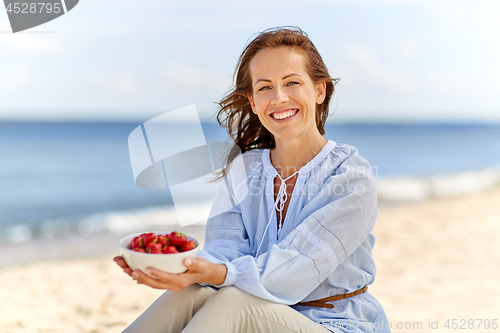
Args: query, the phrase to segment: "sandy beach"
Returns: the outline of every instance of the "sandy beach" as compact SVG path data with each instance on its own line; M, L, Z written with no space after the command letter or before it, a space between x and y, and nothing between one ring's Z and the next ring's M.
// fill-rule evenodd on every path
M378 269L375 283L368 289L382 304L393 327L398 325L407 332L427 332L454 331L451 325L454 318L458 328L477 331L497 331L493 329L484 329L484 320L478 330L479 319L500 322L500 252L496 245L500 235L500 187L485 191L451 198L434 198L419 202L381 206L374 234L377 238L374 254ZM89 333L120 332L163 292L137 284L117 267L111 259L119 253L117 248L97 256L91 252L80 259L59 258L55 260L8 266L0 269L0 325L2 333L83 332ZM444 326L449 318L449 329ZM15 251L11 251L9 255L15 255Z

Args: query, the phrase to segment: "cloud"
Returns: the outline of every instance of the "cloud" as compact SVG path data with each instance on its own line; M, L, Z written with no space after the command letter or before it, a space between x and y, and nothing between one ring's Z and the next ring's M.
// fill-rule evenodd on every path
M346 53L347 60L346 63L351 79L347 79L356 86L361 86L384 87L389 93L402 94L411 94L414 88L408 75L393 68L392 68L376 58L376 57L370 50L361 47L351 46L350 49Z
M131 94L136 94L140 93L140 85L138 81L134 76L134 75L128 72L111 71L102 69L92 69L88 77L88 81L90 85L101 90L103 90L119 96L127 96Z
M453 5L438 2L435 6L432 7L431 12L437 22L438 28L437 33L442 37L448 37L463 38L463 33L479 33L481 37L488 36L500 37L500 4L496 1L479 1L471 2L463 1L457 3L453 2Z
M453 97L458 100L463 99L467 100L471 98L475 100L475 108L483 108L488 107L488 100L498 99L498 93L500 90L500 85L497 80L500 76L500 72L483 73L471 70L463 69L454 69L454 70L434 72L428 75L427 80L431 89L439 95L443 95L447 97Z
M177 61L163 63L161 71L165 82L169 89L183 95L191 95L195 92L203 91L218 94L221 96L227 91L231 84L231 78L223 75L222 73L211 69L194 64L184 63Z
M34 58L41 55L45 55L52 56L61 54L64 50L63 44L57 34L28 34L19 33L15 34L2 34L1 37L0 47L1 53L24 57L27 58Z
M25 67L16 68L12 69L1 68L1 65L0 67L2 75L0 79L0 97L3 93L20 89L27 87L32 82L33 76L30 70Z
M412 59L418 57L421 53L421 47L416 41L408 39L401 42L400 47L401 54L408 58Z
M500 57L500 12L500 4L496 2L485 1L469 2L464 1L459 4L446 6L442 4L433 8L432 13L437 26L436 33L443 46L444 58L448 58L448 64L428 74L428 81L435 92L443 95L465 100L474 99L474 108L498 109L500 85L500 65L497 61Z

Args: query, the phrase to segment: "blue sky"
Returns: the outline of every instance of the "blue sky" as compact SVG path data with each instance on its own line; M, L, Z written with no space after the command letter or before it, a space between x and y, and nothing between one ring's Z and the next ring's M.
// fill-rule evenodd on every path
M25 33L11 34L6 12L0 7L0 120L146 120L170 110L195 103L202 118L207 119L215 112L215 104L231 85L233 71L238 57L248 39L257 32L273 26L297 25L307 32L323 56L332 76L341 78L331 108L336 110L332 122L463 121L500 121L500 2L480 0L466 1L387 0L313 1L187 1L151 0L147 2L124 0L82 0L72 11L53 21L29 30Z

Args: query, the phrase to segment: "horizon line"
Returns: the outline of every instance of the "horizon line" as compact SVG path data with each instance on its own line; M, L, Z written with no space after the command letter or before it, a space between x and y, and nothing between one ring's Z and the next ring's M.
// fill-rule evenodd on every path
M384 120L369 120L365 121L353 120L342 120L338 121L327 121L325 126L346 125L473 125L496 126L500 126L500 120L396 120L392 121ZM79 124L77 123L86 124L141 124L150 119L139 120L129 119L62 119L58 120L52 119L0 119L0 124L12 124L16 123L21 124ZM209 124L218 125L217 120L204 119L200 119L201 124ZM192 124L193 122L180 121L172 121L172 124Z

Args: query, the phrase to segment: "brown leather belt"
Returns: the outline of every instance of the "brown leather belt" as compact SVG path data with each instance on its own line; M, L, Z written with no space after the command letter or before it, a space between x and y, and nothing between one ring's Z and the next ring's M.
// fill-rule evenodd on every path
M364 293L368 289L368 285L364 287L351 293L347 293L340 295L334 296L307 302L302 302L295 304L297 305L310 306L315 307L334 308L334 304L325 303L328 302L335 301L348 298Z

